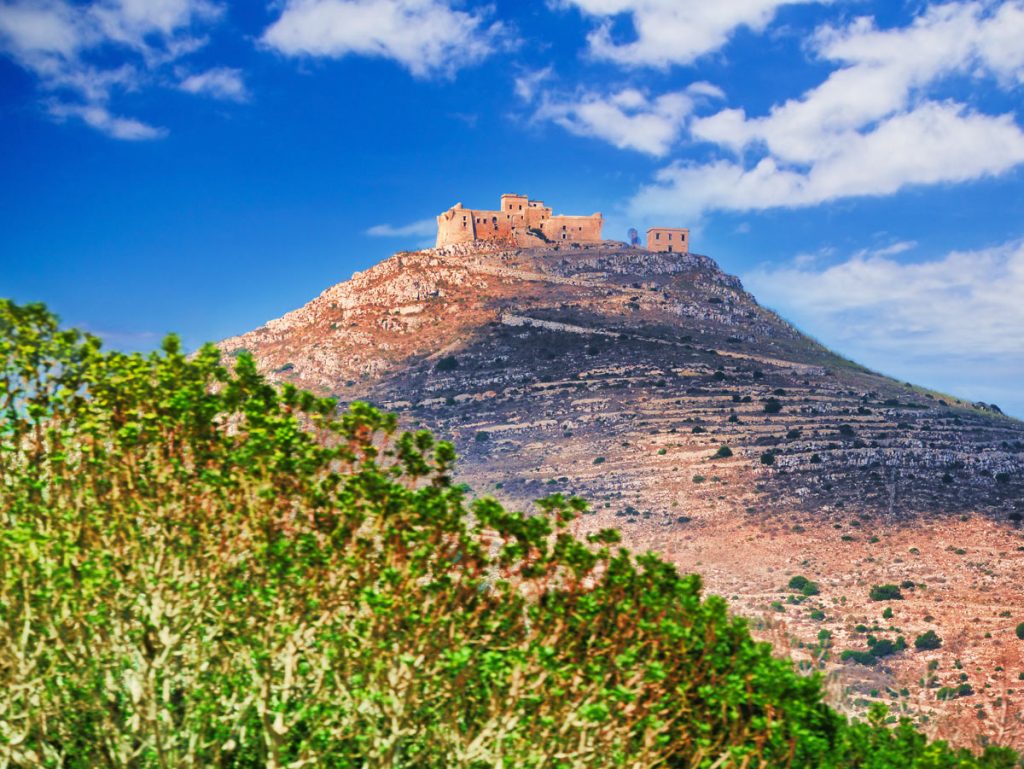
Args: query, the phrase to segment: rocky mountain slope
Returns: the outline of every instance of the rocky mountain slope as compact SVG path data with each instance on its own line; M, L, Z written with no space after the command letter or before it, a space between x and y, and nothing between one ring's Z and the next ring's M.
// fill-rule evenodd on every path
M1024 562L1024 426L988 405L963 402L873 373L830 352L766 309L709 258L697 255L659 254L613 245L509 251L477 244L396 255L259 329L220 343L224 352L251 351L267 375L349 401L362 398L399 413L408 425L426 427L457 442L463 479L472 490L520 506L551 492L581 494L593 503L583 527L617 526L632 547L656 549L686 569L695 570L804 664L832 671L835 700L855 711L880 698L944 735L968 742L980 736L1021 745L1024 661L1013 627L1024 619L1024 592L1017 577ZM865 666L838 660L843 649L866 650L872 639L903 637L912 647ZM869 600L870 586L902 582L904 599L887 603ZM945 640L939 650L913 651L912 640L932 628ZM811 577L821 591L808 597L785 587L793 576ZM938 700L939 690L967 682L973 694Z

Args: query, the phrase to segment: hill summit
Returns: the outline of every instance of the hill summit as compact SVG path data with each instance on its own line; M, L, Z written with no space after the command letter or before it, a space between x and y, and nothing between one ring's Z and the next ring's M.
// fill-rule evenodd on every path
M575 472L572 481L594 498L616 477L624 488L642 488L653 482L667 500L674 492L665 481L701 464L725 445L731 454L713 466L722 472L750 474L743 498L764 508L838 514L849 506L890 516L971 510L1011 516L1023 495L1024 426L986 405L966 403L873 373L834 354L767 310L708 257L602 245L508 250L497 245L476 243L397 255L329 289L307 305L249 333L220 343L227 352L249 349L269 375L348 400L367 398L455 439L469 461L501 467L506 494L530 496L530 472L556 454L582 448L603 460L589 472ZM706 495L685 495L689 507Z
M405 426L427 428L455 442L461 456L458 478L474 492L524 507L552 492L581 495L593 504L578 526L583 533L614 525L633 549L656 551L683 569L697 571L740 612L759 620L759 632L806 666L826 670L834 678L833 704L856 714L892 691L901 710L962 744L984 737L1024 744L1024 698L1016 678L1024 660L1014 627L1024 619L1005 609L1023 605L1024 540L1019 525L1024 508L1024 426L985 404L973 404L879 375L831 352L765 308L706 255L649 252L608 242L523 249L478 242L395 255L278 319L219 345L228 354L248 350L268 376L351 402L364 399L398 414ZM872 587L894 585L901 598L883 622ZM905 651L907 644L930 630L939 635L941 649ZM964 692L964 670L970 670L969 696L938 697L937 692ZM814 585L809 595L790 586L802 580Z

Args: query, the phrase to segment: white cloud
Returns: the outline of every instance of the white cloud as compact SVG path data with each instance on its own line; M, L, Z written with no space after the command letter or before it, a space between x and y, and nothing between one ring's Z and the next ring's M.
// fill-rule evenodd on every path
M161 138L166 135L166 130L158 127L154 127L137 120L113 115L102 105L73 105L61 103L55 103L50 106L50 114L59 120L75 116L93 128L113 138L134 141Z
M515 79L514 88L516 95L525 102L532 102L539 93L542 85L553 78L553 70L550 66L537 70L527 72Z
M404 225L381 224L370 227L367 231L367 235L382 237L403 237L414 236L423 237L436 235L437 223L434 218L420 220Z
M236 101L246 101L249 96L241 71L233 68L220 67L184 77L179 85L180 89L190 93L207 95L218 99Z
M736 154L735 160L670 165L658 174L655 183L641 190L632 202L632 210L653 213L684 211L694 216L708 209L750 210L813 205L849 196L889 195L909 185L962 182L1004 172L1024 161L1024 134L1012 114L987 115L955 102L928 100L926 91L948 75L993 75L1005 83L1018 83L1024 75L1024 53L1007 43L1007 37L1024 38L1024 0L1015 0L996 7L979 3L954 3L930 7L908 27L879 31L870 19L859 19L842 29L823 27L814 37L815 50L822 58L842 64L823 83L800 96L773 107L765 117L749 117L741 109L727 109L692 122L692 137Z
M543 93L539 97L539 104L533 116L535 120L550 121L577 135L601 139L621 149L629 149L660 157L667 154L685 129L687 118L691 115L698 100L703 102L708 96L721 96L721 91L710 84L701 82L690 85L686 90L667 93L653 98L637 88L626 88L610 93L583 91L572 95ZM536 85L521 90L532 95L536 90Z
M484 59L496 49L503 34L501 23L487 24L484 12L470 12L453 9L447 0L287 0L281 15L263 34L262 41L271 48L290 56L318 56L339 58L350 54L393 59L418 77L453 73L458 69Z
M982 398L987 391L992 399L1017 389L1018 410L1024 416L1024 396L1018 390L1024 372L1024 301L1024 241L1016 241L980 251L955 251L935 260L905 263L892 258L893 251L910 244L901 244L871 252L860 252L846 260L821 269L799 266L760 269L744 275L744 282L764 304L772 306L833 347L875 367L916 382L952 383L967 397Z
M711 2L707 0L562 0L561 5L575 7L599 20L598 26L588 37L590 52L596 57L631 66L651 66L663 68L675 64L689 64L702 55L720 49L740 26L760 32L772 21L778 8L786 5L805 4L817 0L728 0L724 2ZM611 18L622 14L630 14L636 37L632 42L617 42L612 38Z
M864 347L911 356L957 355L962 356L1012 356L1024 362L1024 301L1024 242L1017 241L981 251L955 251L933 261L901 262L891 257L893 248L855 254L847 260L819 270L798 267L764 268L744 275L745 284L764 302L809 321L807 325L828 337Z
M862 258L866 256L870 253L877 257L885 257L898 255L915 249L918 245L916 241L898 241L890 245L875 249L872 251L865 250L858 252L857 256Z
M0 0L0 51L36 77L41 87L55 95L49 98L51 114L60 119L76 117L112 137L130 139L155 138L166 133L133 119L112 116L107 104L115 91L134 91L152 83L158 68L200 48L206 40L196 32L197 26L215 21L223 11L221 6L207 0L96 0L87 4L65 0Z

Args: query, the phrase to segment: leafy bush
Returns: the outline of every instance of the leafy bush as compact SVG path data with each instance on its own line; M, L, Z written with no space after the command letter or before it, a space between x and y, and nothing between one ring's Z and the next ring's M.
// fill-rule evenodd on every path
M869 593L869 598L873 601L902 600L903 596L899 586L890 584L872 586Z
M455 356L448 355L441 358L435 366L435 370L441 372L446 372L458 369L460 364Z
M874 708L867 722L850 723L823 704L820 678L803 676L752 637L719 597L702 597L699 576L684 576L654 555L632 556L609 530L578 539L569 530L585 503L555 495L539 502L536 516L507 511L491 498L468 503L462 486L453 484L454 450L425 431L399 433L396 419L359 402L339 414L334 401L265 382L246 353L228 370L212 345L187 358L173 336L153 355L102 353L98 339L60 328L41 305L0 304L0 661L0 765L21 767L358 767L746 766L843 767L906 765L1000 769L1014 765L1012 752L991 748L979 757L928 741L906 720L889 730L885 708Z
M906 641L900 635L895 642L889 639L878 639L873 641L869 640L871 652L874 656L879 658L891 655L904 650L906 647Z
M794 575L787 583L788 588L796 591L802 590L810 581L808 578L802 575Z
M929 630L915 638L914 645L917 650L934 650L940 648L942 644L941 638L936 634L934 630Z
M760 459L761 464L768 466L774 465L776 458L774 452L765 452L761 454Z
M763 409L765 413L774 414L781 412L783 407L781 402L775 398L769 398L764 402Z
M712 458L728 458L733 456L733 453L730 447L726 445L721 445Z
M1019 639L1024 640L1024 621L1016 626L1015 633Z
M947 700L970 696L974 695L974 691L970 684L966 683L962 683L952 687L941 687L936 694L936 698L940 700Z
M844 650L840 656L841 661L846 661L851 660L861 665L870 666L874 665L877 661L876 657L871 651L853 650Z
M821 592L818 584L801 575L795 575L789 580L788 585L789 589L801 592L805 596L812 596L817 595Z

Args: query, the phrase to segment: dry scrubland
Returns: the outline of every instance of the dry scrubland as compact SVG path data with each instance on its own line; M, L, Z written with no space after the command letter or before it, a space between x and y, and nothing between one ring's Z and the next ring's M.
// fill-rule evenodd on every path
M172 336L152 355L104 353L95 338L60 328L43 306L0 304L0 767L175 769L191 767L483 768L564 769L683 767L695 769L909 767L920 769L1013 769L1020 756L1001 746L973 752L930 741L911 724L874 704L866 721L850 721L822 702L821 677L801 675L767 644L756 642L719 596L703 596L701 580L652 555L632 556L613 529L574 537L585 503L556 494L537 501L532 515L508 511L491 498L472 501L453 479L455 448L424 431L398 432L396 417L359 403L339 413L336 401L265 381L246 352L227 365L210 344L188 358ZM821 589L801 577L788 583L810 597Z
M229 355L248 349L267 375L349 401L366 398L398 413L404 424L427 427L453 439L461 456L459 478L473 490L522 506L549 492L583 495L594 504L578 526L582 532L613 525L631 547L659 552L683 569L695 571L758 625L757 632L828 675L831 702L846 712L861 713L879 700L914 718L925 730L970 746L989 740L1024 747L1024 645L1013 632L1024 617L1020 578L1024 541L1019 521L1024 509L1024 425L1001 415L991 404L965 403L875 374L828 351L764 308L706 256L647 253L612 245L513 251L479 245L398 254L276 321L219 345ZM838 659L842 650L867 650L868 636L911 645L868 666ZM903 600L876 603L867 597L873 584L908 583ZM786 586L798 574L819 584L820 594L803 598ZM917 651L913 639L932 628L943 641L938 651ZM939 690L967 683L973 693L938 700ZM732 456L714 457L724 445Z

